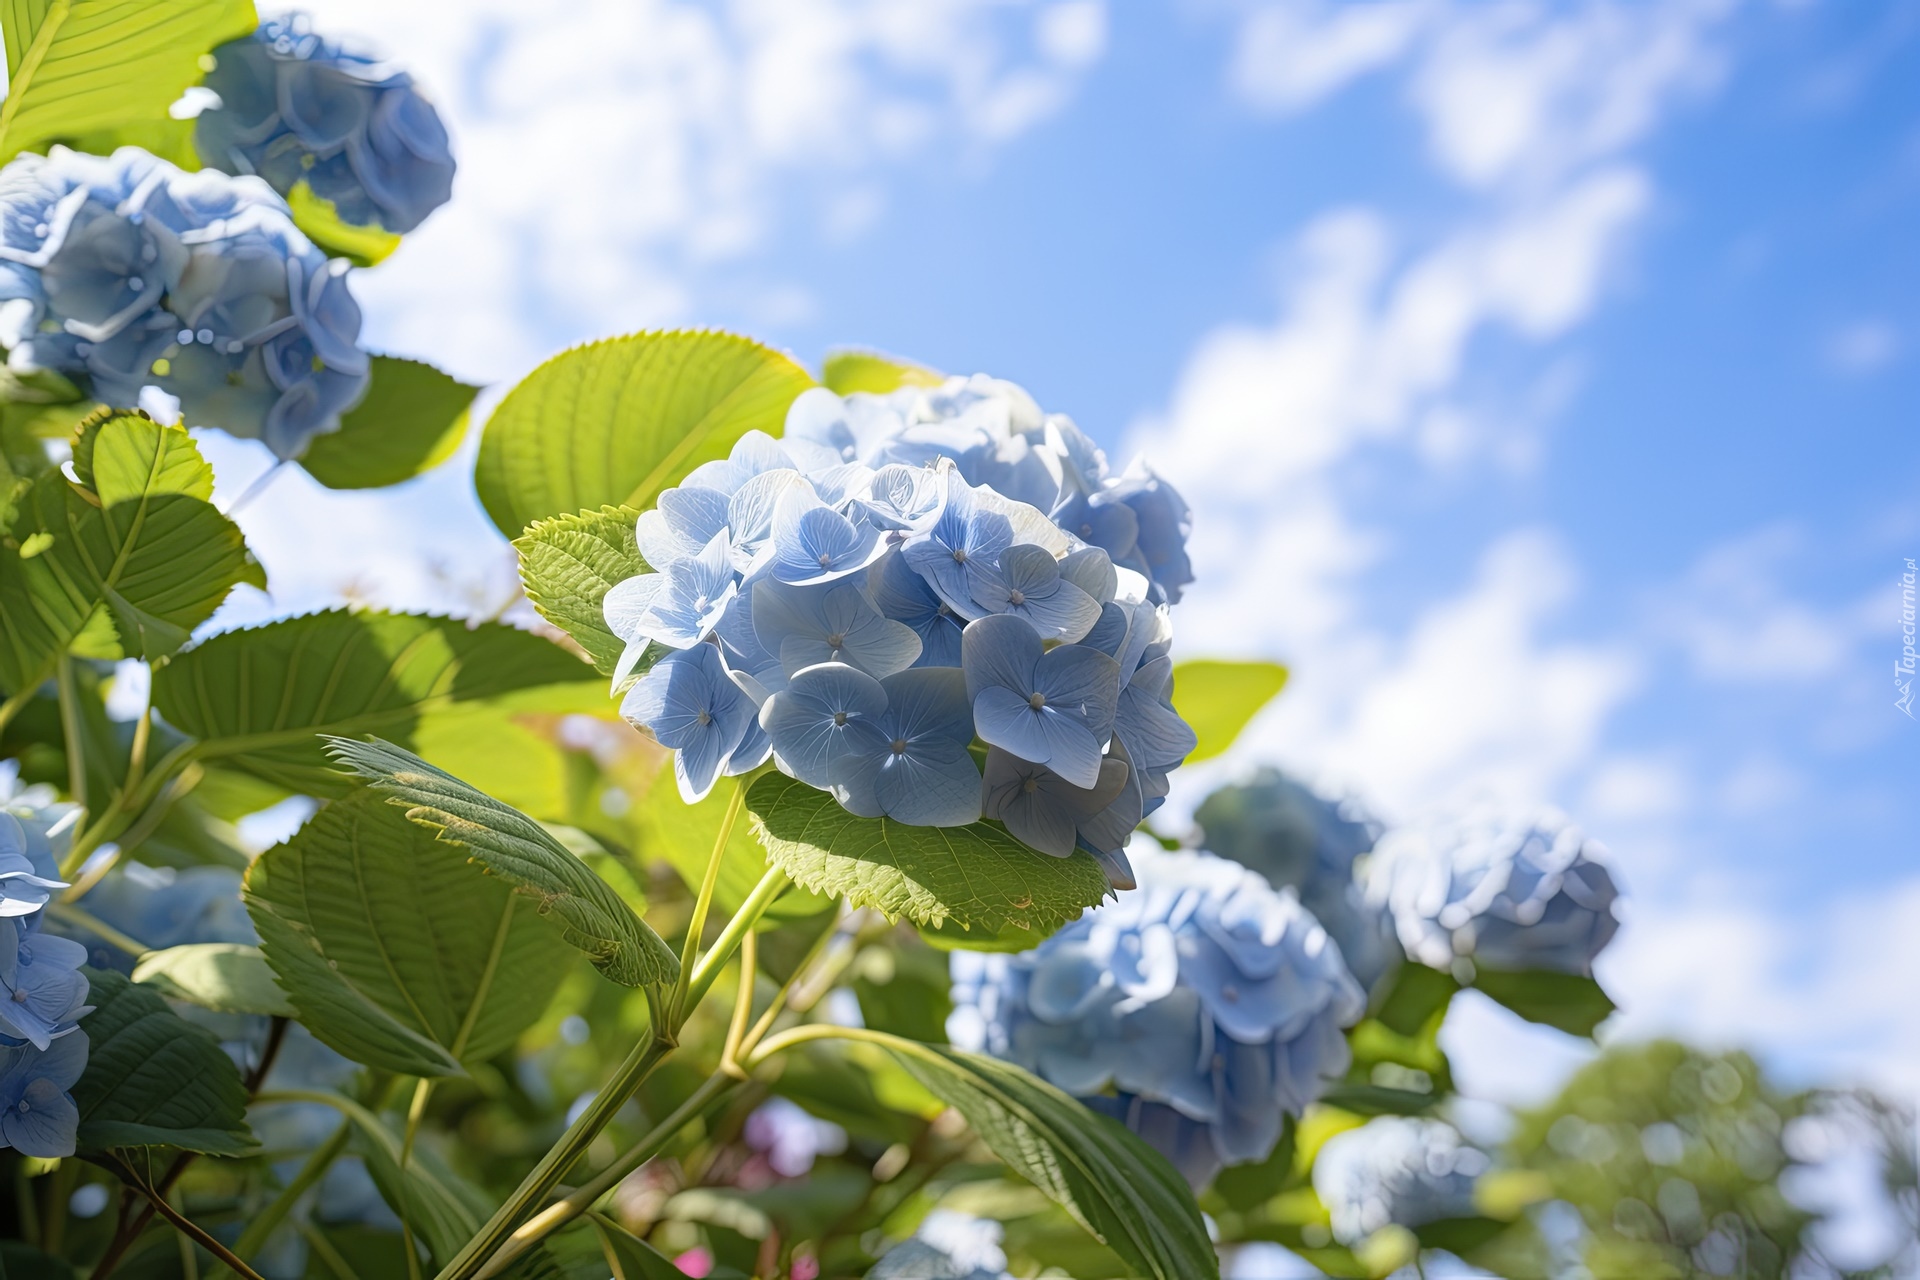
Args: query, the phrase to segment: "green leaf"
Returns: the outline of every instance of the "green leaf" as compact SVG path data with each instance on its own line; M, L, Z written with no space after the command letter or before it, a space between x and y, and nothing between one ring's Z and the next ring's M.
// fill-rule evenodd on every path
M1296 1118L1284 1114L1281 1138L1264 1161L1225 1167L1215 1177L1210 1189L1210 1195L1217 1198L1229 1208L1243 1212L1259 1206L1295 1183L1299 1175L1296 1166Z
M978 1136L1016 1172L1034 1184L1143 1276L1161 1280L1198 1280L1219 1275L1219 1264L1199 1211L1183 1179L1167 1161L1119 1123L1091 1111L1064 1092L1009 1063L979 1055L898 1040L891 1046L895 1057L927 1089L960 1111Z
M557 817L565 816L566 764L554 741L560 718L571 713L610 715L603 683L588 666L550 641L500 624L468 625L449 618L335 610L220 634L178 655L153 675L153 705L170 724L200 741L194 753L288 789L318 796L342 795L347 784L328 764L319 735L379 734L475 777L476 784Z
M842 397L855 392L885 394L906 386L938 386L945 380L943 375L922 365L868 350L848 348L829 352L823 364L821 383Z
M541 615L580 645L603 676L611 676L626 645L607 625L603 613L603 598L617 582L651 571L637 549L636 524L639 513L630 507L608 507L536 521L513 544L520 557L521 578L529 598ZM642 674L652 664L644 660L636 671Z
M1174 705L1195 732L1199 743L1187 759L1187 764L1219 756L1231 747L1242 730L1283 687L1289 675L1286 667L1266 661L1246 662L1202 659L1182 662L1174 669Z
M966 951L1016 953L1036 949L1049 933L1007 924L995 930L979 926L967 930L950 918L935 924L922 924L917 926L920 937L930 946L941 951Z
M959 828L914 827L885 819L860 818L847 812L828 794L780 774L768 772L751 785L746 805L769 860L808 890L877 909L890 918L906 916L921 924L951 919L964 926L997 930L1007 924L1048 933L1102 900L1110 888L1096 861L1083 851L1062 860L1027 848L996 825L982 822Z
M397 484L440 465L455 453L466 433L471 402L480 388L459 381L425 362L375 354L372 358L372 381L363 402L343 416L339 430L314 437L299 464L322 485L337 490L376 488Z
M88 1066L72 1092L80 1114L78 1141L80 1150L95 1151L128 1146L168 1146L213 1155L246 1155L256 1147L245 1120L246 1091L238 1071L210 1032L185 1020L170 1009L161 995L113 971L86 969L93 1009L78 1025L89 1041Z
M71 1265L64 1260L45 1253L18 1241L0 1241L0 1280L72 1280L75 1274Z
M330 257L342 257L361 268L377 265L392 253L402 241L402 236L375 225L360 226L349 223L340 217L334 203L314 193L309 183L303 180L297 183L287 197L294 221L301 231Z
M1321 1097L1320 1102L1356 1115L1370 1117L1382 1115L1417 1116L1429 1114L1447 1099L1439 1093L1380 1086L1368 1083L1349 1083L1331 1086Z
M680 970L677 956L613 889L536 822L394 744L333 738L328 741L328 752L405 810L410 821L439 830L441 840L462 846L492 874L537 898L540 913L558 915L565 940L585 953L610 980L632 987L675 981Z
M57 470L41 474L18 502L9 535L0 542L0 686L17 691L47 679L63 649L87 657L159 659L176 651L240 581L264 586L264 578L247 552L239 529L211 504L213 473L184 429L160 426L140 413L102 412L84 422L73 446L74 483Z
M736 786L746 785L747 779L722 781L705 800L690 806L680 796L670 765L663 765L634 810L639 853L668 861L691 890L698 891ZM748 821L735 821L713 890L716 905L728 914L738 910L766 872L770 857ZM769 919L790 920L814 917L832 905L832 900L795 886L779 896L764 913Z
M480 499L497 526L512 539L536 520L615 504L642 510L702 462L725 457L738 437L755 428L778 436L789 404L813 380L789 358L743 337L713 331L656 331L600 341L564 352L541 365L506 396L486 425L474 476Z
M259 23L252 0L51 0L9 0L4 9L9 70L8 92L0 113L0 161L49 139L106 128L143 117L164 116L169 105L202 74L199 58L218 45L250 34Z
M592 1214L591 1222L601 1242L608 1268L612 1271L612 1280L684 1280L685 1275L675 1263L643 1240L633 1235L603 1215Z
M1451 975L1408 960L1400 965L1374 990L1376 1007L1372 1016L1389 1030L1402 1036L1411 1037L1419 1035L1436 1013L1445 1008L1459 988L1459 984Z
M277 984L263 953L258 947L229 943L185 944L144 954L135 966L133 980L171 998L187 1001L217 1012L295 1017L297 1012Z
M1591 1037L1597 1026L1617 1008L1594 978L1548 971L1502 971L1479 967L1471 985L1524 1019L1583 1037Z
M363 790L328 805L286 842L262 854L246 876L246 901L268 961L306 1026L326 1044L358 1062L416 1076L458 1074L462 1063L485 1060L506 1049L543 1013L567 971L572 952L540 916L537 903L469 864L461 852L405 818L374 791Z

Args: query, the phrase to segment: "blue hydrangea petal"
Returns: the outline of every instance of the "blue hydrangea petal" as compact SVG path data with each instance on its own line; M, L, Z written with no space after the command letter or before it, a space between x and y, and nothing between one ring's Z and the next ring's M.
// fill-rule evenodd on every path
M855 502L874 524L882 528L917 534L929 530L939 521L948 501L948 485L944 472L938 469L892 464L883 467L873 474L867 494Z
M833 785L836 764L842 755L857 750L861 742L872 742L863 732L872 730L870 722L886 709L886 695L877 679L843 663L824 663L794 673L786 690L772 696L760 713L760 721L771 739L773 752L784 769L800 781L825 790Z
M1033 679L1035 669L1043 654L1043 646L1039 636L1023 620L1005 615L990 615L967 624L962 637L962 665L966 678L969 696L977 699L986 688L999 687L1013 692L1024 702L1035 690Z
M836 580L864 570L887 550L877 528L857 523L821 502L811 487L790 489L781 495L773 520L771 575L791 585L807 585Z
M729 499L715 490L677 487L662 492L656 507L642 514L636 524L636 538L640 554L653 569L662 570L678 560L698 555L718 533L729 530Z
M890 732L914 742L940 737L965 748L973 738L973 717L963 673L955 668L915 668L886 676L881 682L888 695L886 723Z
M1181 764L1197 745L1197 735L1170 703L1172 658L1162 657L1144 667L1120 694L1114 720L1115 732L1124 736L1133 755L1146 768L1170 768Z
M777 512L783 502L794 496L814 501L812 486L798 472L789 468L772 468L748 476L729 496L728 524L735 549L735 564L744 573L757 564L772 540Z
M1118 574L1108 553L1098 547L1089 546L1076 549L1058 562L1061 577L1087 594L1101 608L1114 600L1119 584Z
M1085 942L1069 941L1050 949L1033 964L1026 993L1028 1006L1035 1017L1048 1022L1063 1022L1083 1018L1100 1002L1113 1002L1114 992L1106 973L1105 957Z
M698 644L710 634L737 590L727 533L718 533L697 556L676 561L666 568L664 583L638 626L653 638L675 649L685 649Z
M693 804L709 792L731 753L740 744L755 713L754 703L732 681L716 646L702 644L667 655L636 683L623 702L622 715L650 730L658 742L674 750L676 775L683 797Z
M1035 690L1044 695L1048 707L1072 714L1098 742L1103 744L1112 731L1119 689L1120 671L1113 659L1097 650L1078 645L1061 645L1045 653L1034 667L1033 680Z
M915 666L960 668L962 661L962 632L965 624L910 566L903 555L896 552L876 563L869 572L869 589L871 596L882 615L907 625L920 637L922 649Z
M966 746L946 739L934 738L912 743L904 753L895 754L888 742L887 755L874 781L873 790L877 804L887 816L912 826L941 827L965 826L979 820L981 813L980 772Z
M79 1114L75 1102L68 1094L47 1079L35 1079L24 1086L17 1101L0 1115L0 1140L24 1154L44 1158L66 1157L74 1154Z

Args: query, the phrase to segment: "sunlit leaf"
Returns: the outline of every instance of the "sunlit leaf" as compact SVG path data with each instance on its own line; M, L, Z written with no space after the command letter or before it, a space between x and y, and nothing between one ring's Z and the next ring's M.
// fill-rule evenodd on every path
M847 812L829 795L785 775L767 773L750 787L746 806L769 860L806 889L925 924L947 920L996 931L1005 924L1049 932L1102 900L1110 888L1096 861L1083 851L1063 860L1029 849L996 825L983 822L956 828L913 827L884 818L866 819Z
M600 341L566 351L544 363L508 393L486 424L474 477L481 501L497 527L516 538L535 520L614 505L642 510L702 462L726 456L736 439L753 428L780 435L788 405L813 379L789 358L743 337L712 331L656 331Z
M1247 662L1201 659L1179 663L1174 670L1174 706L1197 734L1198 744L1187 760L1191 763L1215 757L1228 750L1243 729L1283 687L1289 674L1284 666L1269 662Z

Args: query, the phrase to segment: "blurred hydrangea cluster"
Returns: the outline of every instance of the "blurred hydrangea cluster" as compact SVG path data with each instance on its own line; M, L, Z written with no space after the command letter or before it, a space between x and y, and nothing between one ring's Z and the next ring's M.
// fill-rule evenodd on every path
M88 960L85 946L43 931L46 908L54 893L68 886L59 878L58 851L65 847L80 812L72 806L55 804L45 788L32 788L6 796L0 807L0 1145L37 1157L64 1157L74 1153L79 1113L70 1091L85 1070L89 1043L76 1024L89 1010L89 982L80 969Z
M1619 892L1603 860L1605 852L1564 815L1551 810L1523 813L1483 802L1446 817L1386 833L1370 857L1365 874L1367 900L1389 912L1407 958L1439 970L1456 970L1468 963L1500 970L1545 970L1590 977L1594 960L1619 927L1612 908Z
M1352 1246L1389 1224L1412 1228L1447 1219L1475 1216L1474 1190L1477 1179L1491 1167L1487 1154L1467 1144L1449 1124L1435 1120L1384 1116L1327 1140L1315 1159L1312 1178L1315 1191L1329 1210L1334 1237Z
M867 1280L1011 1280L1005 1269L1007 1258L1000 1244L1004 1230L999 1222L948 1209L935 1209L927 1214L912 1237L891 1249L867 1274Z
M1014 385L979 376L877 397L808 390L790 408L783 440L749 432L725 459L704 463L637 521L639 551L653 571L615 585L603 603L608 626L626 643L616 687L649 655L658 659L627 694L621 711L675 752L676 780L689 802L705 796L720 775L745 773L767 760L861 816L943 828L994 818L1030 847L1064 858L1082 847L1099 857L1116 886L1131 883L1123 849L1134 828L1166 797L1169 773L1194 748L1194 734L1173 708L1170 603L1186 581L1187 510L1174 491L1142 466L1114 479L1100 451L1064 417L1046 416ZM977 737L985 746L984 772L969 749Z
M1284 1115L1298 1115L1351 1060L1342 1030L1362 1016L1364 999L1330 938L1294 896L1235 863L1200 852L1170 854L1136 846L1139 887L1080 917L1028 953L1009 955L956 952L951 959L954 1009L947 1028L954 1045L1013 1061L1128 1125L1170 1159L1195 1188L1205 1185L1222 1166L1265 1159L1279 1139Z
M406 72L315 33L306 15L295 13L266 20L252 36L220 46L204 82L221 100L197 117L195 143L205 163L231 174L259 175L278 193L288 196L302 180L348 224L380 227L397 234L410 232L450 198L455 167L446 130L437 112Z
M188 421L261 440L280 458L298 457L314 435L333 430L369 385L369 356L357 346L361 314L347 287L345 260L329 261L295 226L285 203L263 181L206 170L190 174L133 146L101 158L55 146L47 155L21 154L0 171L0 342L16 375L50 370L76 380L84 393L115 407L134 407L148 385L177 398Z
M1246 781L1217 789L1194 812L1204 848L1259 872L1277 888L1291 888L1338 944L1350 971L1368 989L1399 962L1401 953L1389 916L1381 906L1368 902L1356 875L1356 865L1372 848L1382 829L1353 802L1329 800L1270 766L1259 770Z

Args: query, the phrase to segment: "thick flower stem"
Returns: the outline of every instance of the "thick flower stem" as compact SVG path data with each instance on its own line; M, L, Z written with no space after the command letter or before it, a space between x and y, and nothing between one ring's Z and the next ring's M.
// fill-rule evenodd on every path
M243 1258L251 1257L264 1245L269 1235L285 1218L299 1198L320 1181L332 1165L345 1151L352 1132L352 1122L343 1118L341 1125L328 1139L312 1152L304 1165L263 1211L253 1217L234 1246L234 1252Z
M589 1209L625 1177L660 1151L683 1127L744 1083L718 1071L633 1147L620 1155L591 1181L545 1209L517 1229L480 1271L476 1272L473 1280L487 1280L504 1272L521 1255Z
M597 1094L590 1105L525 1178L517 1189L445 1268L438 1273L434 1280L470 1280L482 1264L507 1238L523 1217L542 1201L655 1068L677 1045L673 1039L657 1034L636 1047Z
M744 805L746 787L736 782L733 795L724 816L697 894L681 956L680 972L671 998L668 1003L669 1015L675 1028L684 1023L686 1014L699 997L689 997L700 940L705 928L720 870L733 828Z
M789 878L779 868L769 868L731 919L713 945L694 967L682 1008L689 1010L699 1004L745 937L753 928L770 905L790 884Z

